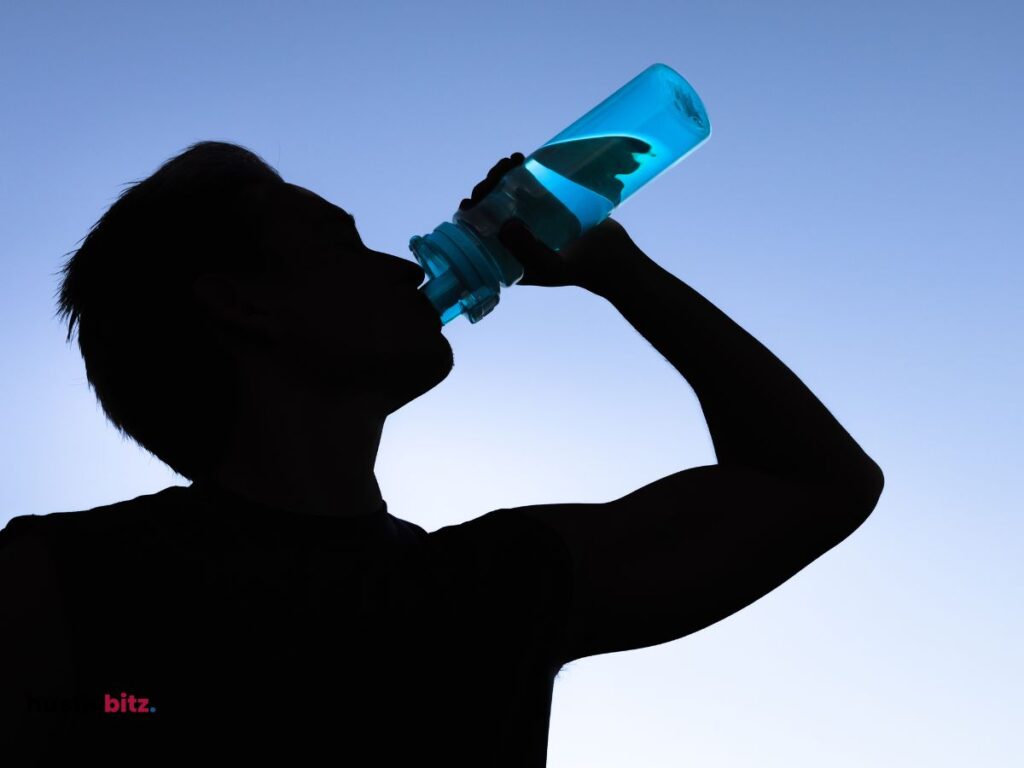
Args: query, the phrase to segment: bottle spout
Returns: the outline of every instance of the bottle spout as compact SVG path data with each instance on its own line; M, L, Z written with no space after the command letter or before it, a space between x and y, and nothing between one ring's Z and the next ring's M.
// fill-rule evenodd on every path
M428 282L419 288L439 313L444 325L463 313L471 323L475 323L492 310L498 301L499 282L494 266L483 245L465 229L451 222L443 222L431 233L423 237L415 236L410 239L409 246L415 257L429 277Z
M460 310L459 299L462 292L462 283L451 270L446 270L440 274L427 280L425 284L418 289L428 299L441 317L443 325L458 315Z

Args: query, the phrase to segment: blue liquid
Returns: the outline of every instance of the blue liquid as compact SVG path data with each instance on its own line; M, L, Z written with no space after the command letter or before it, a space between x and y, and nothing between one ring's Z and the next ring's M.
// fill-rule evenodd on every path
M556 198L558 203L574 216L578 230L581 232L601 222L610 214L615 206L611 200L593 191L592 189L554 171L530 158L524 162L525 169ZM558 247L553 250L558 250L563 246L560 242Z
M456 212L451 222L442 223L430 235L410 239L410 247L430 278L422 289L446 323L463 313L473 324L491 311L498 301L500 287L513 285L521 279L524 267L502 246L496 234L510 216L521 219L539 240L556 252L608 217L610 212L651 180L686 157L710 136L711 126L697 93L676 71L663 64L654 64L527 157L522 165L506 174L496 188L470 210Z
M650 167L660 161L652 141L634 136L615 135L579 138L545 144L524 162L524 167L566 209L574 215L577 225L547 244L554 250L559 250L570 240L600 223L629 195L660 171L661 167Z
M454 220L472 230L493 257L502 263L511 258L497 239L497 231L507 218L514 216L524 221L536 237L553 250L558 251L601 222L630 194L659 172L664 165L654 143L637 137L617 135L576 139L547 144L535 152L519 167L508 173L496 189L472 211L458 213ZM506 271L516 273L513 280L518 280L522 271L510 263Z

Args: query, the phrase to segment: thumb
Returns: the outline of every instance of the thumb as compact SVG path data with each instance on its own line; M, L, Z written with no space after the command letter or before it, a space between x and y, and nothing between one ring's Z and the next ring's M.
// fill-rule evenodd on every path
M540 255L541 244L522 220L514 217L504 221L499 231L499 240L516 256L523 256L524 260L532 260Z

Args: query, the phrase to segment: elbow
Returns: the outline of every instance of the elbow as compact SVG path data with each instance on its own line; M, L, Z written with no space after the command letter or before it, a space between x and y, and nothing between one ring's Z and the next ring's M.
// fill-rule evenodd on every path
M884 488L884 474L879 465L869 458L868 461L869 468L868 473L869 479L867 484L868 496L870 503L870 512L876 506Z
M876 507L884 487L884 475L878 464L868 457L865 457L865 463L855 477L850 480L846 489L847 496L851 501L861 522L869 516Z
M858 527L869 517L876 507L884 487L884 475L879 465L865 454L856 464L849 464L840 472L833 472L829 481L818 484L824 489L827 484L829 501L836 511L836 521L847 535Z

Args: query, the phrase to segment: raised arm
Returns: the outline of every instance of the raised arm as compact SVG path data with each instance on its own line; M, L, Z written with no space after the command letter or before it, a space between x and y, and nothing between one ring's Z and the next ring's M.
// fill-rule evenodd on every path
M619 257L615 271L588 285L591 291L606 298L638 332L666 358L694 389L706 418L719 466L752 469L784 480L843 494L867 514L873 507L881 490L882 472L802 381L762 344L691 287L653 261L629 240L625 255Z
M609 219L557 254L535 240L521 224L504 228L501 240L526 266L522 285L577 285L605 298L693 387L706 417L718 461L716 465L684 469L605 504L547 504L516 508L541 520L561 535L574 559L574 586L563 663L579 657L653 645L682 637L730 615L774 589L852 533L874 509L884 484L881 470L792 371L759 342L705 298L645 255L618 224Z

